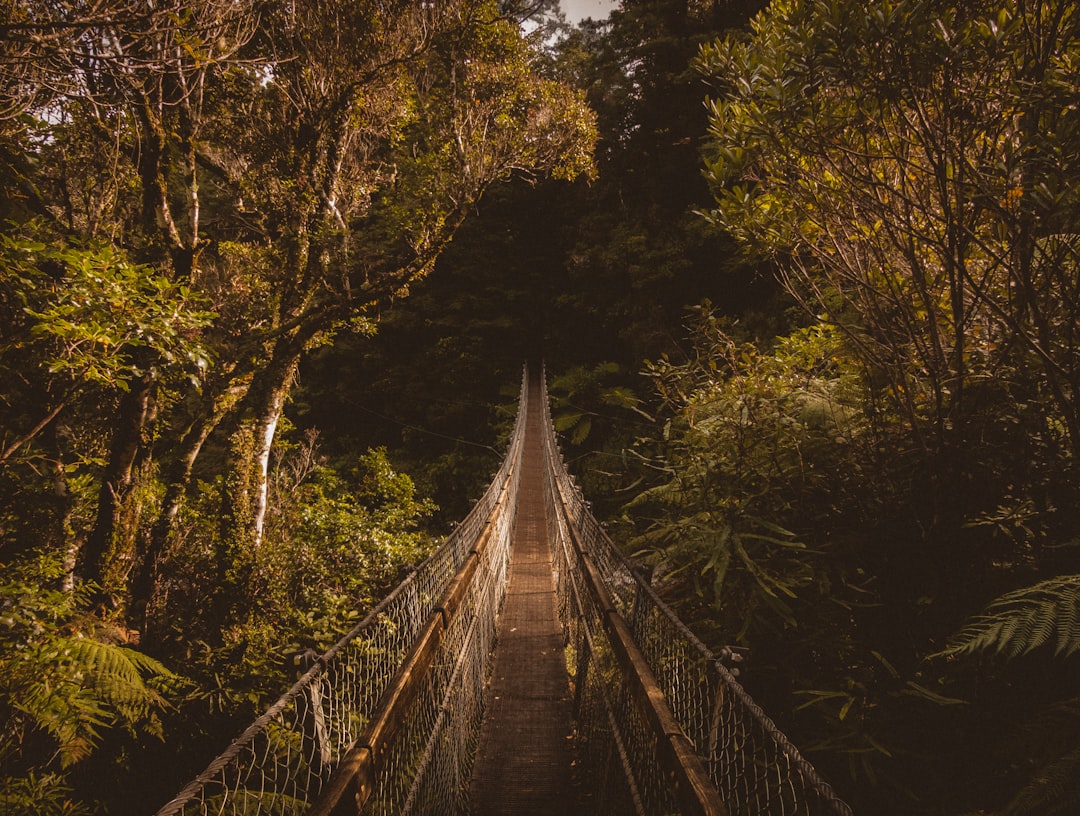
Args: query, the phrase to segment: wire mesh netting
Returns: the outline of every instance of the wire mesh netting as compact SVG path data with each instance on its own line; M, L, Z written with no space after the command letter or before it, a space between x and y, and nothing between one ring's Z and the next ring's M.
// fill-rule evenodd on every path
M617 613L626 622L681 729L690 740L731 816L851 816L851 811L754 702L718 658L676 617L632 564L612 543L563 466L545 399L544 406L546 467L549 487L549 533L556 565L559 612L566 628L568 667L574 687L579 757L594 781L596 813L671 813L680 810L657 748L663 742L650 729L615 659L596 599L583 582L585 557L595 567Z
M523 377L519 413L507 454L487 491L444 543L332 648L316 659L302 677L198 776L158 812L156 816L230 816L303 814L316 801L345 754L357 743L426 623L434 616L445 591L471 554L479 560L456 614L442 614L446 624L432 668L424 674L418 694L397 737L377 769L375 790L366 813L462 813L483 707L482 695L495 631L495 618L503 595L524 434L526 405Z
M508 508L494 519L488 543L479 553L481 560L460 606L449 619L433 666L423 674L415 703L409 707L406 723L385 758L380 761L374 793L364 812L375 814L450 814L467 812L469 781L482 714L484 682L489 674L496 615L505 593L508 552L513 523L514 499L521 471L514 467L507 484Z

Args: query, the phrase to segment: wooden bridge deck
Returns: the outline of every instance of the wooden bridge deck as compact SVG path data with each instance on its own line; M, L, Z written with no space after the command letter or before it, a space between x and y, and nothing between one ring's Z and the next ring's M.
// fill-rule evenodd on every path
M571 774L571 700L561 629L556 613L553 568L547 536L546 508L543 496L539 385L530 383L530 410L526 424L525 449L516 525L511 545L509 581L504 607L498 621L493 675L486 693L487 706L470 788L471 813L475 816L494 816L498 814L567 816L578 810Z

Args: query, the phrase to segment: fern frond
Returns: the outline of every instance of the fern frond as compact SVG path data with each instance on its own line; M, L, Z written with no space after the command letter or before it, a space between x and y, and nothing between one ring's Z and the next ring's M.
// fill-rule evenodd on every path
M65 768L88 757L99 741L101 732L118 721L128 726L142 724L152 730L156 726L154 716L167 702L148 682L174 676L156 660L135 650L76 634L60 636L23 653L23 659L33 668L20 685L18 697L12 700L12 707L54 740L61 766Z
M152 711L165 705L165 701L157 691L146 684L145 677L171 677L172 673L158 661L136 650L86 637L75 636L60 639L57 645L69 658L76 669L86 677L86 684L92 687L97 697L105 704L115 709L122 718L131 723L149 716Z
M655 504L678 509L687 505L694 495L679 480L673 480L649 488L640 492L625 506L632 509L640 508L651 504Z
M89 816L91 811L87 806L73 801L71 788L65 783L63 776L55 773L43 774L31 773L24 777L0 777L0 803L3 807L3 814L23 813L38 816Z
M990 652L1008 659L1019 657L1047 644L1053 643L1056 657L1068 657L1080 650L1080 575L1067 575L1053 578L1005 594L995 600L951 638L948 647L935 656L986 653Z
M47 675L24 688L20 699L14 702L13 708L30 717L36 726L52 737L56 744L61 767L65 768L86 758L96 745L100 729L109 722L108 711L89 691L70 679L55 675Z
M1080 747L1051 762L1035 774L1007 806L1004 812L1005 816L1062 816L1076 813L1080 808Z
M1073 603L1063 605L1060 609L1060 623L1058 629L1058 636L1055 653L1059 655L1069 655L1080 649L1080 639L1074 636L1070 637L1069 633L1075 633L1080 631L1080 603L1074 599Z

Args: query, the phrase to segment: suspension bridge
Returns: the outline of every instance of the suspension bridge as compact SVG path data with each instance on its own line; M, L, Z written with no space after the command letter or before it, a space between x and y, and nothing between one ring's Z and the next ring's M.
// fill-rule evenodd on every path
M611 542L564 467L550 417L543 377L524 373L517 419L504 460L483 497L441 546L332 648L312 659L301 678L156 816L287 814L329 816L344 814L708 814L712 816L851 816L850 809L751 699L725 664L682 624L631 562Z

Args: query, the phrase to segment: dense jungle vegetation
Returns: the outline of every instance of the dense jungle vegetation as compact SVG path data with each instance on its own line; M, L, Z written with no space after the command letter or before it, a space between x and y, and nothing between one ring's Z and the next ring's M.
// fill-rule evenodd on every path
M859 814L1071 814L1080 811L1080 13L1067 0L772 0L624 0L608 21L567 26L549 0L446 0L438 3L227 0L95 0L82 4L11 0L0 21L0 799L12 814L142 813L161 805L291 681L298 652L327 647L461 516L498 464L524 359L544 360L566 457L617 541L652 571L654 583L707 642L746 647L746 688Z

